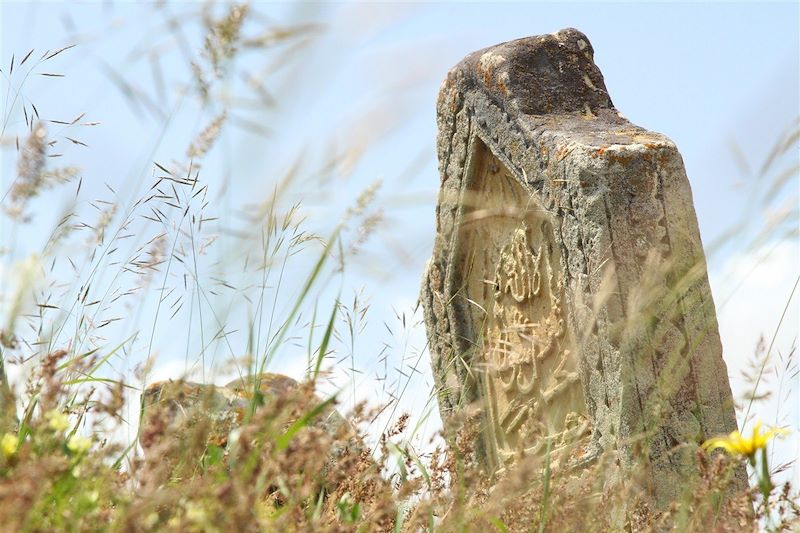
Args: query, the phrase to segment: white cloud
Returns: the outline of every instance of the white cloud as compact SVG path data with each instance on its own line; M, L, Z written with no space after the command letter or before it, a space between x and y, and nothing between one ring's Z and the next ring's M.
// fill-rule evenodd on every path
M789 437L774 444L774 457L772 465L798 459L800 455L800 375L791 376L791 371L776 371L776 367L784 368L786 359L797 342L800 319L800 291L796 291L790 303L789 298L800 273L800 249L797 242L785 241L771 247L767 246L757 251L733 255L719 270L709 273L717 307L720 333L734 397L738 399L743 398L749 387L742 374L752 363L759 339L763 336L766 346L773 344L758 391L772 391L772 397L765 401L753 403L750 418L763 420L767 424L788 425L793 432ZM787 472L779 479L800 481L800 469L796 464L791 473ZM781 320L785 308L786 313Z

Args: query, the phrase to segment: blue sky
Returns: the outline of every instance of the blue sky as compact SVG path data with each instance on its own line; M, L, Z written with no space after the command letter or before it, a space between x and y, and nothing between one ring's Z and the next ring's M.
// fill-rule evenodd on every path
M710 255L710 274L718 307L726 360L737 392L737 372L745 367L761 333L771 338L799 269L798 240L752 249L747 241L772 213L752 203L764 181L742 171L732 154L731 144L740 145L749 165L757 169L778 137L798 119L798 5L794 3L556 3L272 4L255 2L261 21L315 25L308 44L289 53L247 51L235 66L250 72L268 72L263 81L277 105L236 111L234 116L270 128L268 137L226 125L219 142L203 164L202 178L215 198L213 206L221 228L242 223L236 216L252 201L266 197L281 176L298 161L300 180L291 194L301 201L310 226L324 235L361 191L380 178L377 203L384 206L384 222L349 266L343 280L320 296L321 303L341 290L345 300L360 288L371 305L367 324L354 353L359 395L381 400L385 383L374 382L378 347L390 344L391 365L402 369L421 361L403 405L420 413L431 384L421 327L399 334L397 314L412 307L425 261L431 250L438 175L434 152L436 92L448 69L471 51L515 38L575 27L587 34L614 104L633 122L672 137L684 157L703 239L707 247L744 215L751 225ZM222 98L206 109L179 88L188 78L187 55L198 57L202 34L194 18L198 4L174 4L160 10L149 4L4 2L0 7L0 64L7 66L13 53L18 60L32 47L42 51L79 43L47 66L67 75L57 79L32 78L23 91L45 117L69 121L80 113L102 125L78 131L88 148L66 144L64 160L83 167L82 212L92 213L87 200L113 197L129 203L149 187L154 171L152 161L167 163L183 155L189 142L225 104ZM30 224L19 226L2 218L3 269L41 248L69 195L57 189L42 196L33 207L37 215ZM183 332L198 316L182 313L152 329L162 375L179 374L198 348L187 345ZM774 347L786 354L798 333L798 299L793 300ZM137 87L170 116L169 120L124 98L115 76ZM12 146L4 142L0 162L4 191L13 180L16 158ZM274 361L273 370L299 374L305 360L288 349ZM797 206L797 172L772 206ZM173 15L186 22L182 41L165 22ZM800 428L796 381L788 422ZM228 95L243 94L243 83L234 79L226 85ZM221 239L211 256L222 258L233 249ZM110 341L125 339L132 329L118 328L107 335ZM781 452L787 457L798 456L797 438ZM305 272L311 265L298 260L290 274ZM784 401L765 405L767 421ZM785 168L797 160L797 149L780 162ZM146 346L139 346L130 357L142 360ZM12 123L9 132L21 126L19 108ZM326 162L333 154L339 161L331 171ZM146 319L130 328L150 329ZM134 360L117 369L130 372ZM325 168L325 181L313 176Z

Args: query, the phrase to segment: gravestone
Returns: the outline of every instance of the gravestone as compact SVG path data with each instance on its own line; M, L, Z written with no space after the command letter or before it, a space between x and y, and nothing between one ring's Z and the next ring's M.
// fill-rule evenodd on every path
M565 469L590 464L603 454L611 454L618 466L618 480L644 465L643 488L658 508L674 501L693 468L694 451L705 438L737 429L734 411L690 188L680 153L669 138L629 123L613 106L587 36L572 28L552 34L519 39L472 53L450 71L440 89L437 106L440 187L434 249L423 280L421 295L440 407L447 435L455 442L462 427L458 415L479 408L482 422L469 460L490 475L509 468L520 454L552 454ZM744 482L743 470L736 473L741 487Z
M180 467L194 469L201 456L212 446L227 450L235 444L229 440L234 430L240 429L247 419L256 386L261 399L256 403L267 407L278 404L285 412L280 412L286 424L294 422L293 409L312 409L323 402L314 395L303 391L300 384L288 376L272 373L263 373L256 376L246 376L232 381L224 386L190 382L182 379L161 381L149 385L142 394L139 441L146 459L156 461L164 467L164 475L169 476ZM325 431L332 440L328 457L320 457L320 472L326 472L329 467L346 454L361 456L365 448L348 421L332 405L323 409L312 421L312 426Z
M177 442L187 439L187 435L199 424L203 424L203 440L209 444L224 448L228 443L229 433L242 424L250 407L253 389L253 378L232 381L224 386L190 382L182 379L161 381L150 384L144 391L141 398L142 414L139 441L146 455L151 452L160 457L161 452L158 448L167 441ZM298 384L294 379L279 374L265 373L259 376L259 391L268 402L296 388ZM180 445L174 447L183 454L187 447ZM174 459L187 459L182 456Z

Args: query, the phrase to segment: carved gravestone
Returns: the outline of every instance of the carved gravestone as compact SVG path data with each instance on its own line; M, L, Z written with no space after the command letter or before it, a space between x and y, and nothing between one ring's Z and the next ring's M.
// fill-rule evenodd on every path
M448 73L439 93L437 108L440 191L436 217L437 233L421 294L440 405L447 434L458 437L457 414L478 407L483 417L472 460L490 475L506 468L522 453L543 454L548 441L551 453L569 467L587 464L606 452L619 464L619 478L645 464L644 488L659 507L675 499L692 467L693 450L706 438L736 429L735 416L690 188L679 151L668 138L631 124L613 107L587 37L573 28L552 34L520 39L472 53Z

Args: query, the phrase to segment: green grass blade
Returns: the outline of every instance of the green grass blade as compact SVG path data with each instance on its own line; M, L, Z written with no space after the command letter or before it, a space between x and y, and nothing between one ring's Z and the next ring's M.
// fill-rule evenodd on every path
M339 299L338 295L333 307L326 329L325 333L319 347L312 379L316 380L319 374L333 331L339 303Z
M309 426L326 408L335 402L336 396L332 396L319 404L305 414L291 425L276 441L276 446L279 451L285 450L291 441L298 432L305 427Z

